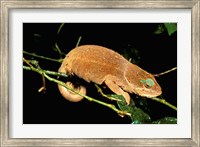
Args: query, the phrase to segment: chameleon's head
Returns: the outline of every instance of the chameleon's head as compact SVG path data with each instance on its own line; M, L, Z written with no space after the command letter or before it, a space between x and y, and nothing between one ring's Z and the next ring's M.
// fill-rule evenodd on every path
M139 79L138 84L139 82L138 86L139 85L138 87L134 89L136 94L140 95L141 96L150 98L152 97L156 97L162 94L162 92L161 88L157 82L154 77L147 77L149 78L145 78Z
M149 98L156 97L162 94L162 91L160 86L157 82L153 75L147 72L139 67L135 65L134 66L134 70L131 71L129 70L126 77L128 81L132 88L132 92L140 96L147 97Z

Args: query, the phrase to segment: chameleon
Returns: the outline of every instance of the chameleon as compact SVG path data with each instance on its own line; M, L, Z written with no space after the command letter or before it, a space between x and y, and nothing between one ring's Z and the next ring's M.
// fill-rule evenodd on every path
M130 62L118 53L112 50L102 46L96 45L83 45L76 47L69 52L65 57L58 71L59 72L70 75L75 75L84 80L88 82L92 82L96 84L100 85L104 83L112 92L118 95L122 95L129 106L131 100L130 94L133 93L140 96L150 98L158 96L162 94L162 91L160 86L157 82L153 75L144 70L138 66ZM58 84L58 88L62 96L66 99L72 102L76 102L80 101L84 98L77 94L76 94L62 86ZM86 95L86 88L82 85L78 86L74 86L71 82L67 81L66 85L76 90L80 93Z

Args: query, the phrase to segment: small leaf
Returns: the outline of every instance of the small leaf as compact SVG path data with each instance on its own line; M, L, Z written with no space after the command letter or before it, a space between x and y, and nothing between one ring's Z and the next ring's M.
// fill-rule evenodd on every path
M149 116L149 115L144 112L139 108L136 107L134 102L131 98L130 104L128 106L126 103L124 98L122 97L124 96L116 96L122 100L121 102L117 102L118 106L120 109L121 110L126 112L131 113L131 117L130 115L133 124L149 123L151 122L151 120Z
M154 34L160 34L166 31L167 31L168 35L170 36L175 32L177 31L177 24L175 23L162 23L164 24L159 24L156 31L155 30Z
M164 23L165 26L167 30L169 36L170 36L175 32L177 31L177 24L175 23Z
M133 107L129 113L131 113L132 124L133 123L139 124L137 123L139 122L143 124L146 123L150 123L151 121L151 120L150 116L141 109L137 107Z
M147 101L147 99L143 97L139 97L139 98L134 99L134 103L135 101L136 106L140 107L140 109L144 110L146 112L150 112Z
M155 34L160 34L164 32L165 30L165 28L163 24L162 24L158 25L156 32L155 30L154 33Z
M177 118L171 117L167 117L163 118L159 120L153 121L152 124L177 124Z
M151 119L148 114L147 114L139 108L135 106L135 102L131 99L130 103L128 106L123 96L122 95L110 94L111 95L107 95L112 97L118 99L122 100L120 101L118 101L117 104L120 109L120 110L130 113L131 115L132 124L137 124L150 123L151 121Z

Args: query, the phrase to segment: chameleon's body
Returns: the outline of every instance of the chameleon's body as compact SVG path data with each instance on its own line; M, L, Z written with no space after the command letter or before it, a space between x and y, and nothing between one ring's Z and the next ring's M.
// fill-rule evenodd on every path
M107 48L95 45L84 45L75 48L68 53L65 58L60 68L59 67L59 71L68 74L74 74L88 82L93 82L100 85L104 82L110 90L119 95L123 95L128 105L130 102L130 97L128 93L134 93L141 96L148 97L156 97L162 93L161 89L159 85L156 81L153 75L147 72L136 65L133 64L128 61L122 56L114 51ZM82 97L71 92L69 92L65 87L58 85L59 89L61 93L64 97L70 101L75 101L73 102L81 101ZM149 78L153 83L153 85L149 86L140 80L144 80ZM78 89L81 93L86 94L86 90L83 86ZM67 85L73 87L68 81Z

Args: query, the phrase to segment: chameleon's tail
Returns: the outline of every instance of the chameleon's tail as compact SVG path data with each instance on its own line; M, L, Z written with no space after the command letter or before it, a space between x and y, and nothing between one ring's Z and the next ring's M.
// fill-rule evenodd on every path
M60 85L58 85L58 88L62 96L66 99L72 102L78 102L82 100L83 98L83 96L81 96L64 87ZM72 89L73 89L79 93L85 95L86 93L86 89L85 87L81 85L79 86L75 86L70 82L66 82L66 86L67 86Z
M62 96L66 99L72 102L78 102L82 100L83 98L83 96L79 95L76 93L75 93L72 91L58 84L58 88ZM70 82L66 82L66 86L67 86L72 89L83 95L87 94L86 93L86 88L84 86L80 85L77 86L76 84L76 86ZM59 67L59 72L63 72L63 73L67 74L65 68L63 68L62 65L60 69Z

